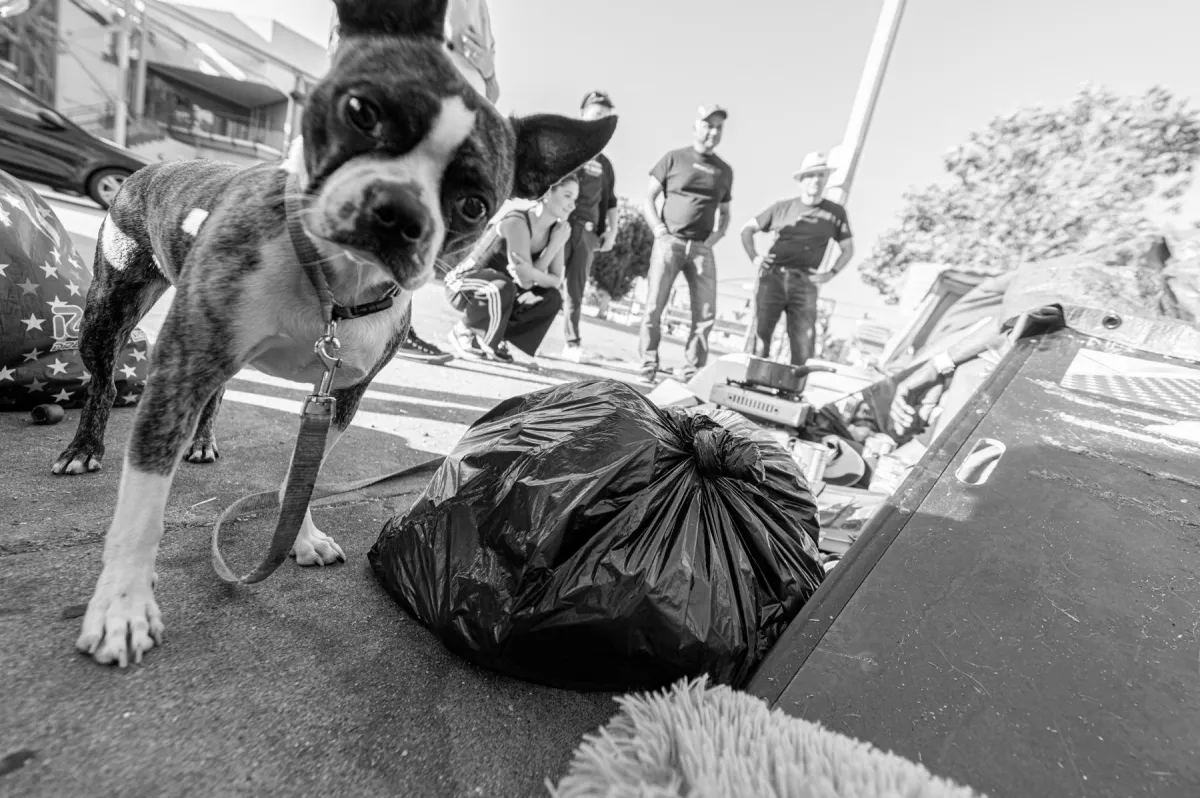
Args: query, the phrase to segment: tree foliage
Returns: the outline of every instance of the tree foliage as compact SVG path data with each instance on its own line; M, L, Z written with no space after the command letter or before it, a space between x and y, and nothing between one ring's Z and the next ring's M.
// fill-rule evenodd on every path
M640 205L622 196L619 200L618 231L613 248L607 252L596 252L593 262L590 279L596 289L607 293L612 300L619 300L629 293L637 277L644 277L647 273L654 240L653 232L642 215Z
M1086 87L1066 107L1050 110L1031 108L997 118L944 157L949 180L907 193L899 224L882 235L871 254L858 265L864 280L893 302L908 265L925 262L999 273L1027 263L1068 255L1103 252L1106 264L1128 265L1153 229L1152 218L1178 210L1177 202L1191 186L1200 147L1200 115L1162 88L1153 88L1141 97L1121 97L1103 89Z

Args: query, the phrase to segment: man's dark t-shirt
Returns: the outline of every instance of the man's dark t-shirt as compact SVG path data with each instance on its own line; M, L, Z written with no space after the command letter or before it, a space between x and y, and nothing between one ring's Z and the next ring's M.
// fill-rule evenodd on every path
M774 266L808 272L816 271L821 265L830 240L841 243L852 236L844 208L831 200L822 199L813 207L795 198L776 202L755 218L761 230L777 234L768 254L774 254Z
M720 205L731 201L733 169L715 154L701 154L691 147L668 151L649 173L664 186L665 204L663 210L663 220L669 233L689 240L702 241L708 238L714 230L717 209Z
M594 225L596 234L603 234L606 224L607 211L618 206L615 191L615 173L609 160L602 153L582 167L579 171L579 190L575 209L570 218L571 222L590 222Z

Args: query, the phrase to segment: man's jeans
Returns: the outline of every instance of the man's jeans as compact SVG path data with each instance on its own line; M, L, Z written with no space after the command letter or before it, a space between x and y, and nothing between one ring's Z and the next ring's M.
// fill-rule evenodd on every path
M661 338L661 320L677 276L682 272L689 286L691 313L691 320L685 353L687 370L693 372L706 364L709 348L709 337L715 321L717 286L716 269L712 249L702 242L683 239L672 235L662 235L655 239L649 267L647 303L641 327L639 348L644 370L657 369L659 364L658 351Z
M781 314L786 311L786 326L790 349L790 362L794 365L803 365L813 356L818 307L818 287L806 272L772 267L760 271L756 299L756 333L754 356L769 359L772 338Z
M599 245L600 240L596 233L580 220L572 223L571 235L566 245L564 285L565 290L563 294L564 335L567 345L579 345L581 341L580 328L582 302L594 254Z

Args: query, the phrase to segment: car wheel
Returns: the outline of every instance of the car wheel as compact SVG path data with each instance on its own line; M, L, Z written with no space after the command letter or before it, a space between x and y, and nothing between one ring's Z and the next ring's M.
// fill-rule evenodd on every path
M120 169L101 169L90 177L87 186L87 195L103 209L107 210L115 198L125 180L130 176L130 172Z

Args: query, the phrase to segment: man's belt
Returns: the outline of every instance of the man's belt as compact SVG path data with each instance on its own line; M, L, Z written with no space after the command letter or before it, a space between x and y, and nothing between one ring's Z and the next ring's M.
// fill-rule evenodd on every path
M802 274L812 276L819 268L819 266L815 268L800 266L790 266L773 264L766 270L778 273L785 273Z

